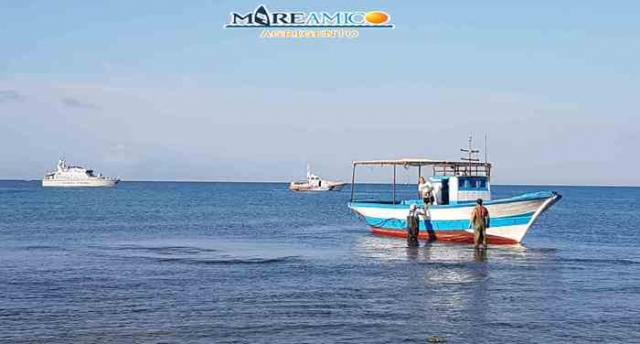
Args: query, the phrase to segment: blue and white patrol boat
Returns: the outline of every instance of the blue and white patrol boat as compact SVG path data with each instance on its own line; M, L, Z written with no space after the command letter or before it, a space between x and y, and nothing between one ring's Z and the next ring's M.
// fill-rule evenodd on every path
M490 182L491 164L472 157L478 150L471 149L471 138L468 149L462 149L470 155L465 161L456 161L417 159L353 161L351 200L348 205L354 212L362 216L374 234L402 237L408 237L408 217L419 208L419 239L460 242L467 243L473 242L473 230L470 223L471 213L476 204L476 200L480 198L489 212L489 226L487 230L488 242L492 244L516 244L521 242L538 217L563 196L550 190L524 194L504 199L492 199ZM374 201L357 199L355 178L357 166L393 166L393 180L392 197L390 201ZM406 168L416 167L420 177L424 167L431 167L432 175L428 179L433 186L434 203L426 206L422 199L396 200L396 170L398 166Z

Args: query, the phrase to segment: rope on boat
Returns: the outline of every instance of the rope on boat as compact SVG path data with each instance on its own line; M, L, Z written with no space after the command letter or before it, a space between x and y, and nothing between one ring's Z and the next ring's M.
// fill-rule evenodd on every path
M397 219L394 219L390 218L381 220L377 223L372 224L372 223L367 222L366 218L365 216L358 213L355 213L357 217L361 218L364 222L373 227L382 228L383 228L383 225L390 221L395 220Z
M383 219L376 223L370 223L367 221L365 216L359 213L355 212L352 213L355 214L357 218L359 218L370 226L372 227L383 228L385 227L383 227L387 222L396 220L399 221L398 219L392 218ZM425 209L421 207L417 207L419 208L415 209L413 214L417 215L418 214L414 212L417 212L421 210L424 212L425 219L430 219L431 216L429 208ZM412 213L410 209L410 211L410 216Z

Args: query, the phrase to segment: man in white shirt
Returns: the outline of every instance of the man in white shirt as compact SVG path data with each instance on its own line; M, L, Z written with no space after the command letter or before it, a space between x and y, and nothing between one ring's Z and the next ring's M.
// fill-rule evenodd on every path
M433 203L434 199L433 194L433 188L432 184L425 180L425 178L421 176L419 179L419 182L418 187L420 196L423 200L426 207L427 206Z

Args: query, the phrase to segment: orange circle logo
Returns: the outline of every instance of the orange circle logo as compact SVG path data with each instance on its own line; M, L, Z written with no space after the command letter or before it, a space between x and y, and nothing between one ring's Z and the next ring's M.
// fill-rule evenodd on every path
M365 18L365 19L368 23L375 24L381 24L385 23L389 20L390 16L385 12L381 11L373 11L366 13Z

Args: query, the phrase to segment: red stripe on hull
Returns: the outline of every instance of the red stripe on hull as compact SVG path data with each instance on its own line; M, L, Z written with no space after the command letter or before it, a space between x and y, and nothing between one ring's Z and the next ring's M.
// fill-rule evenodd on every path
M473 233L461 230L455 230L453 231L444 231L434 232L435 240L440 241L463 243L473 243ZM406 238L408 235L406 231L400 230L377 228L371 228L373 233L379 235L397 237ZM517 244L519 243L515 240L507 238L488 235L487 240L489 244L508 245ZM418 238L424 240L432 240L427 232L420 231Z

